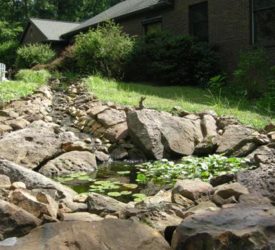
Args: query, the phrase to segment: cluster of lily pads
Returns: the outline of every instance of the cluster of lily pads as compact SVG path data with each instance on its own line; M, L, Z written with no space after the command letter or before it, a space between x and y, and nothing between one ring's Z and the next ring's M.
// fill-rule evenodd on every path
M207 181L214 177L230 173L236 173L243 169L245 169L248 167L245 159L232 157L229 158L221 155L210 155L210 156L201 158L192 156L184 157L177 163L165 159L158 161L153 162L149 162L136 166L138 169L136 182L144 184L151 182L161 185L173 185L177 179L193 179L198 178Z
M133 183L123 183L119 181L105 180L99 180L97 181L90 176L85 173L74 173L67 176L59 177L58 176L57 181L69 186L75 183L84 182L86 186L88 182L88 188L85 187L85 193L93 192L106 195L117 199L126 200L134 200L135 202L139 202L145 199L146 195L138 192L138 185ZM122 175L129 175L131 171L118 171L117 174ZM83 194L83 189L76 186L78 190L80 190Z

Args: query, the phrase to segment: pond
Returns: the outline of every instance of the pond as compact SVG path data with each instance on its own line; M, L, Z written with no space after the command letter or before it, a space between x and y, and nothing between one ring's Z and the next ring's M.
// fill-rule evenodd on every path
M86 193L93 192L106 195L114 198L118 200L126 203L132 201L140 201L147 197L144 192L142 194L142 190L146 191L146 185L136 182L137 171L136 164L132 163L122 162L113 162L100 165L96 173L89 174L85 173L74 173L66 176L58 177L55 179L65 185L70 187L78 193Z
M83 173L75 173L70 175L57 178L58 181L72 188L79 193L84 193L95 192L109 196L123 202L138 201L145 199L147 195L151 196L156 194L159 190L172 188L175 183L178 179L194 179L198 178L204 181L209 182L214 177L227 174L235 174L240 171L249 168L246 160L241 158L227 157L220 155L211 155L207 157L197 157L191 156L183 157L180 161L175 162L164 159L153 162L146 162L141 164L124 162L116 162L100 165L96 173L91 174Z

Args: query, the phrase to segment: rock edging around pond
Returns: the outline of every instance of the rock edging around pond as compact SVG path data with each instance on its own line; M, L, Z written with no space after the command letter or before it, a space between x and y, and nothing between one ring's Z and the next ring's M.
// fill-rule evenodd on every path
M98 247L98 239L114 248L118 245L122 249L128 250L128 240L123 247L117 242L110 242L105 238L112 233L105 228L112 227L121 228L121 233L127 235L126 224L134 225L132 235L136 235L140 239L145 237L148 241L135 241L142 250L148 246L153 249L169 249L168 245L160 236L158 232L162 233L172 245L172 249L179 249L189 247L200 250L207 244L209 250L214 248L229 249L225 242L236 248L243 244L248 250L274 246L274 208L270 202L275 202L274 191L275 154L274 127L261 133L252 128L244 126L234 119L226 117L218 117L212 112L193 114L179 111L177 115L148 109L140 110L102 102L91 96L81 84L72 85L66 90L58 90L58 81L50 87L44 87L31 96L9 103L0 114L0 181L0 239L30 234L20 239L0 242L0 246L7 249L7 244L20 246L31 244L29 240L34 235L41 235L46 230L53 232L49 245L54 249L56 242L54 236L58 229L62 231L65 224L72 230L77 224L83 229L93 227L102 232L101 236L96 233L86 238L91 243ZM221 153L231 156L246 157L255 169L239 173L237 177L238 183L225 184L214 187L199 180L180 180L173 190L160 191L157 195L148 198L143 202L125 204L109 197L96 194L80 195L46 177L80 171L92 173L96 170L97 164L112 159L119 160L128 159L137 160L144 159L177 158L187 155L207 155L214 153ZM66 247L79 246L83 250L86 246L76 240L81 236L69 233L62 236ZM248 209L250 228L241 217L244 207ZM155 229L149 229L132 221L145 222ZM146 238L141 231L147 231L152 237ZM40 241L28 246L35 248ZM124 241L123 237L117 236L118 241ZM256 225L256 221L261 221L259 229ZM229 224L227 229L219 224ZM45 225L32 231L36 226ZM120 219L132 220L125 222Z

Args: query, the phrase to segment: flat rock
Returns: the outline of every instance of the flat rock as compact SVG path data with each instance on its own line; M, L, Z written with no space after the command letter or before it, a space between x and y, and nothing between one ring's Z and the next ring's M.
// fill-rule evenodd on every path
M173 189L172 194L172 195L179 194L188 199L195 201L203 197L207 197L211 195L214 191L213 187L208 183L202 181L198 179L194 179L196 180L178 180Z
M256 131L252 129L241 125L230 125L226 127L225 126L225 130L223 134L219 137L218 142L219 147L218 145L217 153L231 153L236 150L238 150L246 144L247 139L253 137L254 132Z
M60 154L62 152L61 147L62 143L64 143L78 139L71 133L57 133L58 126L54 124L49 124L42 121L38 121L33 123L26 128L5 135L0 141L0 157L14 162L31 169L36 168L40 164L56 155Z
M39 170L40 173L46 176L50 177L64 175L69 174L75 172L83 172L92 173L96 171L97 167L96 159L94 154L86 151L70 151L72 152L65 153L58 157L50 161Z
M165 112L160 112L153 110L144 109L140 110L131 111L127 113L127 121L130 135L135 144L140 147L149 158L154 159L159 159L176 156L191 155L194 151L196 144L203 140L203 137L201 129L201 121L199 117L193 115L192 117L187 116L183 118L177 117Z
M216 187L215 189L215 193L214 194L219 196L224 199L227 199L233 196L238 200L240 196L240 195L245 194L249 194L249 193L248 189L239 183L235 182L237 183L225 184L221 185Z
M275 212L274 207L267 205L255 205L242 204L216 211L207 211L198 213L187 217L176 229L173 235L172 244L172 249L178 250L183 249L209 250L218 249L224 250L233 249L251 250L266 249L273 249L275 246L275 233L274 229L275 225Z
M87 112L87 114L93 117L94 117L100 113L105 111L105 110L109 109L109 107L104 105L100 105L102 104L98 105L94 105L96 106L90 108Z
M109 109L97 115L97 120L102 124L107 127L115 125L126 121L126 116L125 111L121 111L114 109Z
M86 200L86 201L88 205L88 211L92 213L103 215L115 213L118 213L126 209L127 208L127 204L123 203L112 198L107 196L102 195L95 193L91 193Z
M20 239L18 239L14 246L9 248L11 250L15 250L19 249L24 250L36 250L44 246L45 249L52 250L60 249L65 250L70 249L87 250L91 249L102 250L110 249L117 250L169 250L170 248L168 244L158 232L146 225L128 220L106 219L105 220L91 223L78 221L45 224L45 225L33 231L28 235ZM1 250L7 248L3 247L0 247Z
M124 123L120 123L106 129L103 134L105 138L111 141L112 142L117 142L122 139L125 139L127 137L128 133L128 127L126 122L122 122Z
M73 190L54 181L53 180L48 178L41 174L33 171L24 167L6 160L1 160L0 158L0 174L3 174L8 176L12 182L21 182L25 183L28 189L45 189L47 190L52 189L57 191L58 197L52 197L55 198L69 200L73 200L73 197L77 195Z
M41 224L41 221L31 214L24 210L12 204L2 200L0 200L0 240L6 238L13 236L22 236L28 233L34 228Z
M95 214L93 214L86 212L77 212L75 213L63 213L61 216L61 220L64 221L83 221L90 222L99 221L103 220L103 218Z

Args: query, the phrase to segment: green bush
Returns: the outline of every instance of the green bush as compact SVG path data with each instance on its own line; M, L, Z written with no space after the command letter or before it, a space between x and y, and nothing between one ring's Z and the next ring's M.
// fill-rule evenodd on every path
M48 71L44 70L35 71L26 69L25 70L21 70L15 75L16 80L21 81L28 83L36 83L43 84L47 82L51 76L51 75Z
M22 47L21 47L17 50L16 65L19 68L30 68L38 64L44 64L50 62L55 56L55 52L51 49L49 45L41 44L29 44L31 45L26 45Z
M160 83L182 85L205 85L211 77L218 74L219 72L218 68L219 62L217 55L206 43L201 43L190 37L186 36L174 36L168 33L162 32L155 32L140 39L135 48L127 76L131 80L153 81Z
M76 37L76 40L74 50L74 54L79 68L81 72L91 74L100 74L104 76L117 78L121 78L124 73L124 68L132 51L134 43L134 40L127 35L128 34L123 33L121 27L116 24L112 22L108 22L94 29L85 34L82 34Z
M19 45L18 46L18 42L14 41L8 41L6 42L0 43L0 62L1 62L6 64L8 68L14 66L16 58L16 51Z
M239 61L237 68L234 72L234 83L235 87L244 91L249 98L257 98L262 97L268 88L268 84L270 80L272 72L271 71L271 65L268 59L268 57L263 49L253 49L241 53Z

